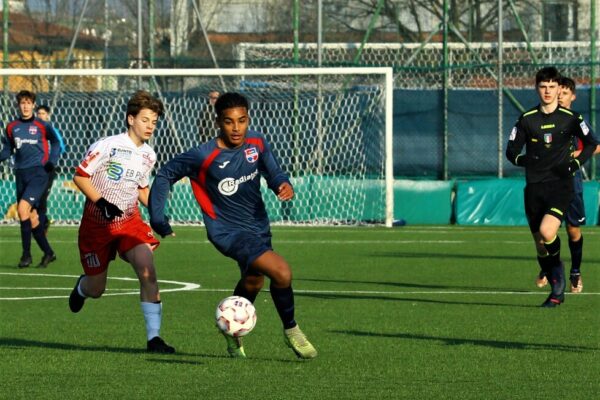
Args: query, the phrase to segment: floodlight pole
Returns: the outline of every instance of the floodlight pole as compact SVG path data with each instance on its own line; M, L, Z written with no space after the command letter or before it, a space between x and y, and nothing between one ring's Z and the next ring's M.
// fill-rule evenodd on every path
M498 0L498 33L497 44L498 76L497 82L498 88L498 179L503 177L503 132L503 17L502 0Z
M591 69L590 74L590 122L592 130L596 131L596 105L597 107L596 98L596 77L595 73L597 60L596 57L596 36L598 33L598 28L596 25L596 13L595 0L590 0L590 65ZM596 178L596 158L592 156L590 179L595 180Z
M142 42L143 38L142 31L142 4L141 0L137 0L137 35L138 63L138 69L142 69L143 53L143 46ZM138 76L138 87L141 87L141 76Z

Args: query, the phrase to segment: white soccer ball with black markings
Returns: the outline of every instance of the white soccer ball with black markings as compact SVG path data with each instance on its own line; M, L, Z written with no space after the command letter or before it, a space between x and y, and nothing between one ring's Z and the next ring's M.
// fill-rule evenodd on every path
M246 298L239 296L231 296L222 300L218 305L216 311L216 323L218 328L224 333L233 337L239 337L247 335L255 326L257 317L254 305Z

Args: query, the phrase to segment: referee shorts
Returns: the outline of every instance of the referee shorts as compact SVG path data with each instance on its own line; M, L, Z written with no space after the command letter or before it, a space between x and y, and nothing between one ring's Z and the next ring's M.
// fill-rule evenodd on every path
M561 221L565 219L568 207L573 197L573 183L572 179L563 179L554 181L530 184L527 184L524 190L525 211L529 226L532 233L538 232L543 218L546 214L553 215Z

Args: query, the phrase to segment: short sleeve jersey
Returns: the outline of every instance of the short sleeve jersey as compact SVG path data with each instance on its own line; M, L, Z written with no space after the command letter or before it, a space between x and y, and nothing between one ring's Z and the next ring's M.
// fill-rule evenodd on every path
M77 175L89 177L93 185L105 199L119 207L123 212L123 216L115 219L112 223L117 224L130 218L139 212L138 205L139 188L148 188L150 173L156 162L156 155L153 149L145 143L138 147L129 137L126 133L102 139L91 146L86 154L85 158L77 168ZM101 215L99 210L89 199L85 205L83 218L103 224L108 222Z

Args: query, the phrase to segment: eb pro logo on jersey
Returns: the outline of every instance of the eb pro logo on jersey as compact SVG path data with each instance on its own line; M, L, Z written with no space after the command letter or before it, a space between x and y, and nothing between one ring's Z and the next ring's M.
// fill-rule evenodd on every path
M259 156L259 155L255 147L252 147L244 150L246 159L248 162L253 163L257 161Z
M122 178L124 170L124 169L119 163L113 162L109 162L107 168L107 178L114 181L118 181Z

